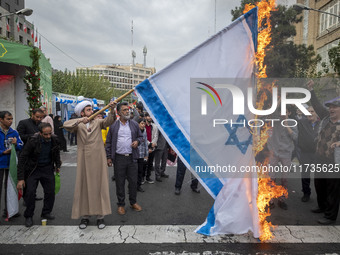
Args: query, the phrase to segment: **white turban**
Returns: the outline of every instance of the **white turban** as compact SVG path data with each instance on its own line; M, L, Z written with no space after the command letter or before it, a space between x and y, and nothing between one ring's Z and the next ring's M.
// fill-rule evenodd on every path
M75 110L74 111L77 116L81 117L81 113L86 106L92 106L92 103L89 101L83 101L79 103L75 106Z

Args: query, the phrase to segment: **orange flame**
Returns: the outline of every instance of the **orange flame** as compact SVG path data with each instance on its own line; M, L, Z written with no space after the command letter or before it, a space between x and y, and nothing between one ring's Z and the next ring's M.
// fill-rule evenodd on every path
M263 109L268 98L267 96L268 92L272 92L273 84L264 85L261 81L261 78L267 78L266 67L264 64L265 52L266 47L271 43L271 33L270 12L275 10L275 0L263 0L260 2L256 3L258 10L258 26L259 30L258 37L258 44L256 56L256 63L258 70L257 78L258 76L257 89L259 98L256 104L257 109ZM271 215L269 208L269 202L273 199L283 195L287 197L288 193L286 189L281 186L277 186L269 177L270 176L266 173L262 171L258 176L258 190L257 205L259 214L260 234L260 240L263 241L269 240L274 237L271 231L274 227L271 222L267 222L266 218ZM271 127L270 123L266 123L261 129L257 129L253 131L254 137L254 151L255 155L262 151L269 137L269 131ZM251 4L247 4L244 10L244 14L256 6ZM265 162L262 162L262 166L267 165L269 160L267 156ZM260 168L260 163L257 164Z

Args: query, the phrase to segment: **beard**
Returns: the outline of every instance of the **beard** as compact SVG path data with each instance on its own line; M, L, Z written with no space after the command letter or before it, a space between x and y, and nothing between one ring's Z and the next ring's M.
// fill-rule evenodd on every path
M129 112L127 115L121 115L121 118L125 120L129 120L131 116Z

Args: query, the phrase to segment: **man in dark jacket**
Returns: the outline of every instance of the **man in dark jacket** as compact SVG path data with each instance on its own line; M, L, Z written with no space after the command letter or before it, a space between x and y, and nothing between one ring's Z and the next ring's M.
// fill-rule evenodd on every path
M300 150L300 163L302 171L301 175L303 196L301 199L302 202L306 202L309 201L311 193L310 182L310 173L308 170L307 166L315 163L316 138L317 138L320 121L312 106L307 108L311 115L306 118L301 118L298 122L298 146Z
M39 132L38 126L44 117L45 116L43 111L40 109L34 109L32 112L31 118L26 119L19 121L19 123L17 127L17 130L21 138L25 145L27 142L29 137L38 132Z
M19 157L18 166L18 180L17 189L25 189L24 196L24 200L26 204L26 209L24 215L26 219L25 223L26 227L30 227L34 224L32 218L34 214L35 204L35 196L38 182L40 182L44 191L44 203L41 215L43 219L53 220L55 217L51 214L55 199L55 182L54 171L59 172L61 164L59 143L56 136L52 134L52 129L50 123L41 123L39 126L39 132L30 137L22 151Z
M139 155L138 145L143 141L143 135L139 127L138 123L130 119L129 107L127 102L123 102L117 105L117 111L120 118L119 120L114 122L110 127L106 141L106 149L108 166L112 166L114 163L114 174L116 182L116 191L118 202L118 214L123 215L125 214L125 179L127 179L129 184L129 199L132 210L139 211L142 210L141 206L137 204L136 200L137 194L137 185L138 169L137 162Z

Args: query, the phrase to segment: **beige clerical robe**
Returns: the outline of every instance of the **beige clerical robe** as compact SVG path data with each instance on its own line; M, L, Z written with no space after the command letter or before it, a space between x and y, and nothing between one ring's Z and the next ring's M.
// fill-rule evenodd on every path
M107 118L93 120L89 123L89 127L83 123L76 124L80 119L72 119L64 123L64 128L68 131L72 132L77 131L77 170L74 197L72 209L72 219L77 219L85 215L106 215L111 214L111 208L109 190L108 172L106 154L102 138L101 130L109 126L114 122L114 118L110 112Z

